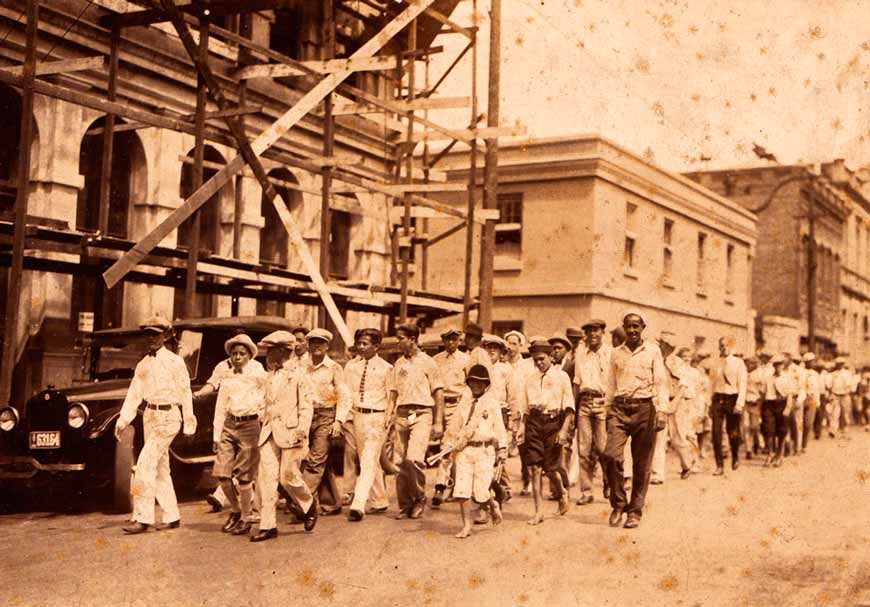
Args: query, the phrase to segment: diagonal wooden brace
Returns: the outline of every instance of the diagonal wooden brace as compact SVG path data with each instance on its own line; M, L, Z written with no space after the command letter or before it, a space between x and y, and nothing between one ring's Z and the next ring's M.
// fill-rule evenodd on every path
M156 228L142 239L102 275L109 288L116 284L156 246L222 187L231 177L240 172L245 163L241 155L231 160ZM352 72L336 72L324 78L273 124L258 136L249 147L254 156L259 156L272 145L305 115L313 109L342 82L350 76ZM432 4L435 0L414 0L407 9L387 25L353 54L352 58L371 57L415 18ZM328 293L320 271L311 272L312 278L321 294ZM292 220L283 205L275 205L285 227L292 226ZM300 254L309 271L317 267L304 245ZM287 229L296 246L305 244L297 230ZM160 0L164 3L172 4L170 0ZM343 335L348 344L352 342ZM300 239L294 239L294 232Z

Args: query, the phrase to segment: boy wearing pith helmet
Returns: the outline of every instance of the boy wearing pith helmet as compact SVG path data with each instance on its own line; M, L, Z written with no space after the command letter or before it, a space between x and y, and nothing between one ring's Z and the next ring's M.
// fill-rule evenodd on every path
M215 408L213 428L213 447L216 457L212 473L220 482L230 505L230 514L222 530L233 535L249 535L252 524L253 483L259 463L258 443L260 432L260 418L263 409L266 374L261 364L254 359L258 353L257 347L247 334L238 334L225 342L225 350L233 366L233 374L221 381ZM238 483L238 496L232 483L234 476Z
M308 451L307 440L313 413L310 401L300 397L299 378L295 370L286 366L295 343L294 335L286 331L275 331L261 340L259 347L266 350L268 371L265 388L265 405L262 428L258 440L260 458L257 482L261 497L262 511L258 534L251 536L251 541L258 542L277 537L276 510L279 482L301 512L305 513L305 531L311 531L316 523L317 513L315 501L302 476L301 463Z
M466 381L470 391L464 393L448 432L447 443L454 446L456 469L456 480L453 493L455 499L459 502L463 525L456 538L465 538L470 536L472 521L466 505L471 498L483 509L488 510L494 525L499 524L502 519L498 502L489 495L497 459L505 461L507 453L507 434L503 423L499 399L489 393L490 377L488 369L482 365L474 365L469 370Z

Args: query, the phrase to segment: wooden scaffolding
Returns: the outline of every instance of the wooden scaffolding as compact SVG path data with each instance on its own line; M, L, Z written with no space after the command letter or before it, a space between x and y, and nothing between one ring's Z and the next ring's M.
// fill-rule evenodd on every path
M107 260L103 266L88 266L87 271L101 273L107 290L126 280L183 288L189 307L200 292L320 305L320 322L330 319L347 345L353 341L341 310L380 311L398 323L429 310L431 319L461 312L464 324L472 308L478 307L478 319L487 329L491 322L492 277L497 176L497 137L523 134L521 129L499 127L499 50L500 0L490 0L489 111L481 114L478 99L477 26L456 24L450 17L459 0L308 0L322 5L322 59L303 62L256 42L226 26L228 19L239 25L252 13L280 9L293 0L142 0L112 3L127 10L107 11L99 20L109 53L51 61L37 59L40 0L19 0L26 35L21 66L0 68L0 83L22 90L22 105L17 180L13 185L16 194L13 222L0 222L0 239L12 245L0 253L0 263L9 267L0 386L0 403L9 402L23 270L73 273L86 271L81 265L26 254L31 249L79 253ZM107 113L101 128L88 132L102 136L98 233L85 235L28 223L29 164L36 93ZM194 156L181 159L193 167L193 192L149 234L135 242L107 236L114 133L154 126L194 135ZM302 274L241 262L239 252L240 188L236 189L233 259L203 256L198 239L201 206L243 170L251 171L278 215L306 271ZM159 24L171 24L196 75L196 108L191 116L154 111L118 100L119 64L127 29ZM394 200L392 265L398 286L349 286L328 282L331 209L352 203L344 194L359 191L385 195ZM409 290L409 266L413 246L421 247L422 289L426 290L427 248L462 229L466 229L465 290L461 299ZM344 115L375 116L384 126L384 141L396 149L389 178L360 169L354 158L335 154L335 117ZM289 185L268 175L260 159L265 159L321 176L320 255L315 260L290 212ZM248 81L254 78L277 79L295 76L304 90L267 129L256 129L248 117L263 111L247 102ZM467 184L446 183L436 166L457 143L470 147L471 173ZM323 138L320 154L294 147L285 135L308 114L321 119ZM430 74L431 56L444 50L430 42L440 34L462 36L468 42L438 78ZM95 93L40 77L86 70L107 70L106 88ZM470 53L472 87L467 97L438 97L439 86ZM397 94L382 97L347 82L351 74L375 70L389 75ZM204 180L206 141L216 141L234 148L237 155ZM429 109L468 109L469 128L456 130L429 120ZM208 51L215 40L238 49L238 63L233 70L216 69ZM185 221L194 222L188 251L160 247L160 242ZM479 296L471 294L473 224L482 226ZM336 27L338 12L364 25L362 39L351 40ZM467 189L468 203L465 209L437 201L432 194ZM439 235L427 234L427 217L456 217L457 224ZM484 180L478 180L478 156L481 139L486 145ZM142 264L165 269L163 274L136 270ZM231 279L229 283L205 280L209 274ZM436 152L429 145L433 140L448 142ZM477 0L472 0L472 21L478 18ZM337 56L338 40L350 51ZM428 32L423 45L418 44L420 30Z

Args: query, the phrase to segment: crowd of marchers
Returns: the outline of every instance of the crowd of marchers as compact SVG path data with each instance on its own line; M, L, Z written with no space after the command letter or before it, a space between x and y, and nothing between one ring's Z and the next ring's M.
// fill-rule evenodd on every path
M485 333L474 323L441 332L442 350L431 357L420 348L418 327L402 324L394 330L399 356L392 364L378 354L385 335L377 328L357 329L344 366L329 356L333 335L322 328L272 332L257 343L243 333L226 340L225 354L206 384L193 394L184 360L165 346L172 324L157 316L145 322L149 351L137 366L114 432L119 436L141 410L145 437L131 489L135 508L126 534L140 534L155 526L156 504L162 508L162 530L181 526L169 465L169 447L178 432L195 433L194 400L217 392L213 423L214 476L220 486L208 499L215 510L229 509L222 531L257 542L277 538L279 509L310 533L321 516L339 514L346 508L349 522L389 511L387 477L395 476L396 519L420 519L427 507L438 508L450 500L458 503L462 523L456 537L469 537L475 523L500 525L503 510L516 492L533 498L532 526L544 522L546 500L557 501L556 516L594 502L593 483L600 467L604 497L611 505L610 526L639 527L649 486L666 482L668 448L675 450L682 480L705 471L711 445L716 476L739 469L741 458L764 458L764 466L780 467L785 457L803 455L814 439L845 434L851 425L868 427L868 380L840 358L826 363L813 355L759 351L750 357L737 352L732 336L721 336L717 357L677 345L671 333L661 332L654 340L644 336L645 320L639 311L628 311L610 330L599 318L551 337L528 337L514 330L501 337ZM344 465L340 479L331 465L336 444L342 446ZM521 478L511 479L505 465L509 457L519 457Z

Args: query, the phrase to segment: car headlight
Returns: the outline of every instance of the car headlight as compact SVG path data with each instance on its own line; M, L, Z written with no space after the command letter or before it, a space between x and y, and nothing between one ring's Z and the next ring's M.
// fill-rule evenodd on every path
M68 409L68 425L74 429L80 429L85 425L89 417L89 412L86 406L81 403L75 403Z
M0 430L7 432L12 431L18 424L20 418L16 409L12 407L5 407L0 410Z

